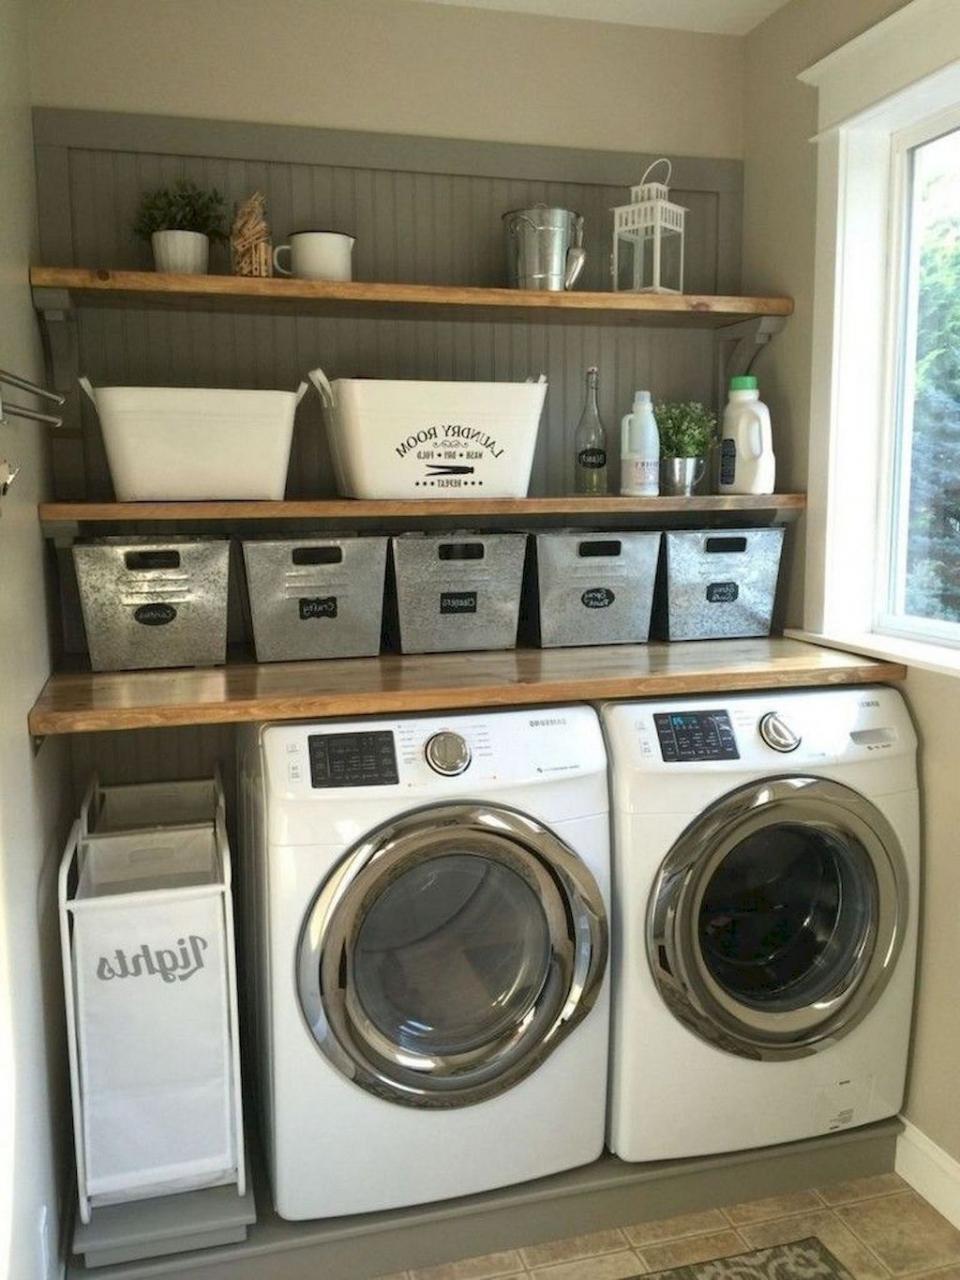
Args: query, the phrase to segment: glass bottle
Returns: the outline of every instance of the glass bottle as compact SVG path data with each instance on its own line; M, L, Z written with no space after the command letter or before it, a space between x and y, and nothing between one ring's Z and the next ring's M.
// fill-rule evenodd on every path
M598 403L598 368L590 367L586 374L586 393L584 405L575 433L575 477L574 490L576 494L599 496L608 493L606 433L599 414Z

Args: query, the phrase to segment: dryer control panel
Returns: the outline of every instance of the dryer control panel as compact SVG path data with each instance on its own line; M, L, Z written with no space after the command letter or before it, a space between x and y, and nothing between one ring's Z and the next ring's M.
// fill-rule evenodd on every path
M309 765L312 788L324 788L395 785L399 783L394 734L388 730L314 734L308 736Z
M654 718L662 759L666 762L683 762L740 759L736 739L729 714L725 709L688 711L682 710L655 713Z

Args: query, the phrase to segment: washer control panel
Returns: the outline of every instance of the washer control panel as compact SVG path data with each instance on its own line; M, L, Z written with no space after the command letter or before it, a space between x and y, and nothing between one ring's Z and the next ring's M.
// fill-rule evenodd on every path
M695 762L721 760L735 760L741 758L728 711L722 710L697 710L654 714L654 719L663 762Z
M425 758L428 764L435 772L444 776L456 776L464 772L470 765L472 755L469 745L463 736L453 731L441 731L434 734L427 740L424 750Z
M308 737L311 784L313 788L327 788L387 785L397 785L399 781L394 733L390 731L376 730L356 732L312 734Z

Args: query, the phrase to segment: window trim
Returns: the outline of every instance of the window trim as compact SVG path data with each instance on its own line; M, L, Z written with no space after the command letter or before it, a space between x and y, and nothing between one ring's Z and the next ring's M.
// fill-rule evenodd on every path
M952 0L914 0L801 74L799 80L818 88L818 170L804 624L797 634L835 644L879 650L895 658L930 650L931 663L942 669L960 670L960 653L912 632L908 639L878 630L876 565L889 543L889 520L880 518L889 499L889 445L894 403L890 385L896 329L891 297L892 232L896 227L894 139L957 109L960 104L960 56L945 62L951 53L960 53L960 7Z
M911 235L911 218L914 190L914 156L916 148L960 129L960 101L956 104L901 129L891 136L889 259L886 335L884 354L884 418L881 431L877 518L879 530L874 578L874 603L870 630L876 634L960 648L960 623L897 613L889 607L905 576L904 559L906 540L898 535L908 517L911 475L909 442L913 431L912 363L909 357L916 341L916 265L911 258L918 247ZM904 435L904 419L909 416L909 438Z

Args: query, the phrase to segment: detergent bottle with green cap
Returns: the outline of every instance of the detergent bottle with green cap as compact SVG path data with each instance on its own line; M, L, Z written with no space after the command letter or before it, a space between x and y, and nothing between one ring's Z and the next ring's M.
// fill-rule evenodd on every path
M730 381L729 397L723 416L720 446L718 491L722 494L773 494L775 487L775 458L772 442L771 421L768 407L760 400L757 379L753 376L733 376Z

